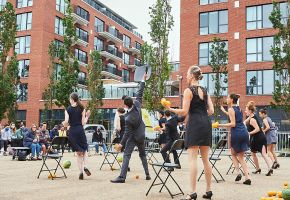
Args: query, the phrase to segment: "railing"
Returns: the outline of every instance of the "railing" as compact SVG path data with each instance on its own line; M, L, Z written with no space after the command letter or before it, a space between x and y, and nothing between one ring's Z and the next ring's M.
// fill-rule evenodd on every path
M102 69L104 70L102 71L105 71L113 74L118 76L122 77L122 71L121 71L114 67L108 65Z
M122 54L123 53L117 50L117 49L110 46L111 45L107 45L102 49L105 51L122 59L123 59Z
M113 28L110 26L106 26L105 28L106 32L107 32L111 34L119 39L123 41L123 35L119 33L119 31L114 28Z

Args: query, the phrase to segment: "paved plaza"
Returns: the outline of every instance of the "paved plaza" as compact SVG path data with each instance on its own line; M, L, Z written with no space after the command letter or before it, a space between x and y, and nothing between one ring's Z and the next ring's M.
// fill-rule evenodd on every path
M64 160L68 160L72 161L72 165L70 169L65 169L68 179L61 179L51 180L47 178L47 174L43 173L39 179L36 178L43 161L12 161L10 156L4 157L0 155L0 178L1 182L0 189L0 200L49 200L53 199L62 200L92 200L115 199L137 200L146 199L154 200L171 199L169 195L165 190L160 194L156 186L146 198L145 194L152 180L147 182L143 173L142 165L137 152L134 152L130 165L131 169L125 184L112 184L109 180L118 176L120 170L111 171L107 165L101 171L99 170L103 157L99 155L90 156L88 166L92 173L92 177L87 177L82 181L78 181L78 169L76 163L76 159L72 153L65 153ZM290 181L290 158L278 158L282 168L274 171L274 175L270 177L265 177L266 169L264 161L260 159L262 166L262 175L252 175L252 186L248 186L234 182L235 175L225 175L230 163L229 157L223 156L221 161L216 165L224 176L226 180L225 182L217 183L213 181L213 186L214 200L224 200L228 199L233 200L257 200L269 190L280 190L284 181ZM181 186L186 194L189 190L189 185L187 159L187 155L185 152L181 158L182 169L173 171L173 175ZM201 197L205 190L204 176L198 184L198 199L202 199ZM177 191L172 182L169 182L169 186L173 191ZM149 166L152 178L155 176L151 166ZM54 161L50 159L49 164L53 166ZM202 168L201 160L199 160L199 167ZM253 166L250 166L250 171L254 170ZM181 199L180 195L174 199ZM136 180L136 176L141 177ZM159 154L157 158L161 159Z

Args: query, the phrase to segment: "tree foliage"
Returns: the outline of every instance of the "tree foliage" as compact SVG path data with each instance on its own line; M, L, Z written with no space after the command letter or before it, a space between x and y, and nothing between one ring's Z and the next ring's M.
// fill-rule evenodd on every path
M168 38L169 32L172 28L174 22L171 13L171 9L170 0L156 0L156 3L150 9L150 14L151 20L149 24L151 28L150 36L152 41L152 45L145 44L142 48L142 59L143 64L149 65L152 69L152 73L150 79L146 82L147 86L144 93L145 104L148 111L152 113L160 108L160 100L164 97L165 93L165 83L169 78L170 70L170 66L168 62Z
M12 53L12 57L9 57L11 50L16 44L16 28L17 28L15 11L11 3L7 2L4 8L0 12L0 69L1 67L0 76L0 89L1 93L0 98L0 120L8 116L9 121L15 121L15 115L17 108L17 96L16 87L19 82L18 71L18 64L17 57L16 53ZM5 113L7 114L5 117Z
M214 38L211 46L210 55L211 60L210 60L209 64L211 67L214 74L212 75L212 79L214 83L214 111L215 109L214 116L215 120L217 121L219 120L220 112L220 107L222 103L223 97L223 93L225 90L225 88L221 86L223 86L223 82L227 84L228 78L227 62L228 60L228 51L226 48L226 43L220 39L218 38Z
M282 17L279 5L277 2L274 2L274 7L272 12L269 18L273 25L273 28L279 32L274 36L274 45L272 46L271 53L273 57L274 64L273 69L278 77L280 77L280 80L275 80L275 88L273 94L273 98L274 102L270 103L275 107L283 108L289 115L290 111L290 103L289 105L290 99L290 75L289 77L290 71L290 14L289 16L290 10L290 0L288 0L288 17L286 21L282 21Z
M88 103L88 109L91 110L91 116L92 122L90 123L98 123L98 121L100 117L100 113L99 113L97 108L101 107L103 104L102 98L103 99L105 95L105 91L103 85L102 77L101 73L103 68L103 62L101 58L101 56L98 51L93 51L90 56L90 62L88 68L88 90L90 95L90 99Z

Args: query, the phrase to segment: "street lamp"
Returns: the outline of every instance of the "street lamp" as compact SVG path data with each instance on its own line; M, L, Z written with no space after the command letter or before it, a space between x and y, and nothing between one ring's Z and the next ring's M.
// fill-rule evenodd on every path
M183 97L182 90L182 82L183 76L180 75L176 75L179 82L179 89L180 103L180 108L182 108Z

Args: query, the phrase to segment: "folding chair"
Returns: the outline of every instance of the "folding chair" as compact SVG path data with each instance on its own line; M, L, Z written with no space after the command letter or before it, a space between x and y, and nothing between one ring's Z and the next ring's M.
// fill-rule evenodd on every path
M171 163L167 163L164 161L163 163L159 163L159 162L151 164L156 175L156 176L146 194L146 196L148 195L152 187L160 185L162 185L161 189L158 191L161 192L165 186L172 199L175 196L180 195L184 195L184 193L176 181L171 174L172 172L173 171L166 169L169 168L174 168L176 169L180 166L177 164ZM178 155L178 159L179 159L183 151L184 145L184 140L180 139L175 141L174 142L171 148L167 157L168 158L169 158L171 153L175 150L180 150L179 154ZM169 189L166 184L170 176L170 178L171 178L178 188L179 189L179 193L173 194L172 193ZM165 179L162 179L160 175L160 174L162 170L166 170L164 171L167 172L167 175ZM159 179L161 183L156 183L157 178ZM158 171L155 169L159 167L160 168Z
M148 140L145 141L145 151L147 159L147 161L152 163L154 162L158 162L157 158L155 157L154 153L159 153L160 149L158 142L157 144L153 139L153 141L148 139Z
M45 171L48 171L50 176L52 180L55 178L63 178L63 177L67 178L63 168L60 163L64 153L65 147L68 143L68 138L66 137L56 137L52 140L51 145L48 149L47 153L46 154L42 156L42 159L43 163L37 178L39 179L41 173ZM48 158L51 159L55 160L57 164L56 168L51 169L47 166L46 162ZM59 167L62 171L64 175L62 176L56 177L55 175L58 169ZM54 149L61 149L61 153L57 153L53 154L49 153ZM46 169L42 169L44 168L44 165Z
M219 183L221 181L225 181L225 180L219 171L216 167L215 164L216 166L217 161L219 161L221 160L220 156L222 152L223 152L225 147L227 143L227 139L220 139L218 143L212 153L210 157L209 156L209 160L212 166L212 170L213 168L219 175L221 179L222 180L218 180L214 173L212 173L213 176L217 183ZM203 174L204 174L204 169L197 180L199 181Z
M104 158L104 159L100 168L100 170L102 170L103 165L109 165L112 171L113 169L114 171L114 167L113 167L115 163L117 163L119 167L120 170L121 167L120 163L117 159L119 152L117 152L114 148L114 144L116 144L117 138L116 139L115 138L111 144L108 143L107 145L108 149L107 147L107 152L103 152L105 153ZM110 161L108 157L110 156L111 155L113 156L113 160L111 159L113 161Z
M254 168L255 166L254 162L251 157L251 153L250 151L246 151L245 154L245 162L247 163L249 162ZM231 163L231 164L226 174L228 175L231 170L233 171L230 173L233 173L235 169L234 165L233 167L233 162L232 162ZM244 176L244 173L241 166L240 165L240 170ZM228 158L232 161L232 156L231 154L227 156L230 157Z

